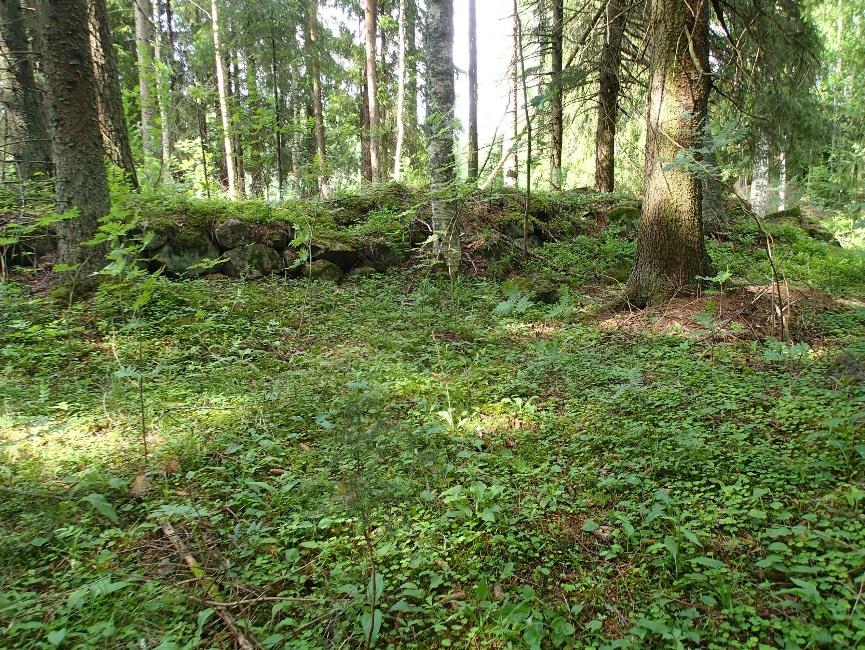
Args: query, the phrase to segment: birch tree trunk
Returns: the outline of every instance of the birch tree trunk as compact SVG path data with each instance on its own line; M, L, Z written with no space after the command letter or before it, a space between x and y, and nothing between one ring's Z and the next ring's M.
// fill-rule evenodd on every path
M141 118L141 138L143 151L145 158L158 159L161 153L161 147L157 146L154 140L154 136L156 116L156 103L151 84L154 56L151 37L151 9L150 0L133 0L136 49L139 80L139 94Z
M633 305L643 306L663 300L695 281L696 276L707 274L709 265L705 247L702 224L702 182L689 165L668 166L682 151L699 149L703 141L709 85L708 4L705 0L653 0L649 17L650 80L648 98L643 204L639 228L635 263L623 297Z
M626 2L622 0L607 0L606 11L605 38L600 60L599 100L600 104L596 135L596 155L595 188L598 192L613 192L615 185L615 141L617 125L618 101L620 90L620 67L621 49L627 18Z
M368 110L370 130L370 159L371 173L373 182L378 182L382 180L379 156L381 151L380 140L380 122L378 100L377 96L378 90L376 67L377 58L376 54L377 24L377 14L378 4L377 0L366 0L365 9L366 66L367 83Z
M218 11L218 0L211 0L211 17L217 87L223 135L223 145L226 164L226 172L228 188L228 195L230 199L236 198L236 186L234 162L234 156L231 133L231 122L227 95L226 78L221 44Z
M468 180L476 181L479 174L478 111L478 71L477 48L477 17L476 0L469 0L469 32L468 36L469 46L469 110L468 133Z
M398 61L397 84L396 135L393 175L396 181L401 180L401 169L405 131L405 106L406 84L406 0L400 0L399 9Z
M55 185L57 210L61 213L77 208L76 218L58 223L60 263L77 266L75 272L78 284L90 284L92 273L105 265L103 248L83 245L97 232L98 222L109 210L109 196L101 134L97 117L96 80L94 76L88 33L88 8L86 0L50 0L45 3L44 50L43 60L51 119L51 132L55 156Z
M428 0L427 7L426 43L427 53L427 93L428 103L427 118L429 137L429 154L432 197L432 224L434 237L434 253L437 259L444 261L452 278L459 273L461 258L460 228L453 193L452 184L455 178L454 127L455 92L453 58L453 0Z

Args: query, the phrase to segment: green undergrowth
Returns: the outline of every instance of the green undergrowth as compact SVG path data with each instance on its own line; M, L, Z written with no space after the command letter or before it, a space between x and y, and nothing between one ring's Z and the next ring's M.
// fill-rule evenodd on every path
M771 340L719 344L673 336L601 331L573 291L554 305L482 278L450 281L416 273L392 272L333 285L296 281L160 280L122 290L107 282L95 297L62 310L9 284L0 285L0 486L0 645L12 648L229 648L235 643L212 602L225 602L237 624L266 648L374 647L379 648L853 648L865 645L865 515L865 345L863 308L840 310L820 341L788 347ZM538 250L588 278L604 273L590 247L593 240L606 264L616 264L634 250L611 230L599 239L549 243ZM167 521L208 578L196 580L161 527ZM747 253L729 251L730 265Z

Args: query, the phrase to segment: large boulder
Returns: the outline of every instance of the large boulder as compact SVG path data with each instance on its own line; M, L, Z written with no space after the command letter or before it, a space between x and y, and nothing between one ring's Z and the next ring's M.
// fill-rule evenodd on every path
M406 256L399 250L385 241L380 240L369 242L364 248L364 255L366 262L376 270L382 272L403 262Z
M235 249L251 241L251 230L247 224L235 218L231 218L219 224L215 229L215 238L221 249L226 251Z
M256 279L278 273L282 273L284 268L282 256L273 249L261 244L253 243L237 247L225 253L225 261L222 267L224 274L234 278Z
M337 281L342 277L343 271L339 266L327 260L319 259L311 262L311 264L302 268L301 277L307 277L314 280Z
M343 271L348 271L359 263L362 257L360 252L354 247L344 242L332 240L320 240L313 243L312 257L313 261L321 260L330 262L336 265Z
M186 229L165 234L165 241L153 254L152 259L155 266L164 268L167 274L175 276L185 275L195 277L202 275L210 271L210 267L194 268L206 260L216 260L219 256L219 250L202 231Z

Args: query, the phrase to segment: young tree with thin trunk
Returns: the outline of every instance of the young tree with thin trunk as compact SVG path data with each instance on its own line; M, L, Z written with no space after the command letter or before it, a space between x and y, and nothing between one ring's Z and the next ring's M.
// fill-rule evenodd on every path
M11 147L18 177L22 180L41 175L50 175L53 167L51 143L45 118L42 94L36 84L32 54L28 40L25 20L19 0L1 0L0 7L2 11L2 28L3 50L12 83L10 107L13 119L18 126L14 134L15 144Z
M91 0L89 4L91 54L97 83L97 114L103 139L103 147L112 164L123 170L131 186L137 189L138 183L120 87L117 57L114 47L111 26L109 22L106 0Z
M365 7L365 34L367 89L370 136L370 163L373 182L378 182L382 180L380 162L380 154L381 150L380 139L381 130L380 125L376 64L377 58L377 18L378 4L377 0L366 0Z
M150 0L132 0L133 4L135 31L135 36L139 81L139 97L141 117L141 139L143 151L145 158L159 159L161 152L161 148L155 141L155 126L157 109L155 97L152 87L152 69L154 58L152 43L151 14Z
M100 128L97 118L96 80L94 76L88 32L88 8L86 0L49 0L45 3L44 50L43 60L51 120L51 130L55 159L55 184L57 209L61 214L74 209L78 211L74 218L58 223L59 243L59 262L77 267L78 284L88 284L92 273L104 265L104 250L83 245L96 234L99 219L109 211L109 195Z
M600 192L613 192L615 185L615 146L620 88L621 49L627 21L627 0L607 0L606 9L605 36L599 64L599 108L596 137L595 189Z
M461 258L460 227L454 199L452 185L455 179L454 128L455 93L453 57L453 0L428 0L427 7L426 44L427 66L427 123L429 135L429 145L428 149L432 195L432 225L434 237L434 252L436 259L444 261L451 277L459 273Z
M477 17L476 0L469 0L469 32L468 36L469 48L469 110L468 133L468 177L470 181L477 180L479 173L478 110L478 70L477 47Z
M551 0L551 8L552 12L550 29L551 33L551 69L550 92L550 182L552 187L556 189L562 189L563 137L564 124L563 101L563 68L564 0Z
M173 155L173 143L170 120L170 78L165 74L167 67L163 59L162 41L163 43L161 0L151 0L152 8L153 58L153 72L156 100L158 105L161 152L160 156L163 164L163 174L169 174Z
M405 155L412 166L417 167L418 163L419 146L418 129L418 73L417 69L418 55L416 38L417 18L417 0L404 0L405 4L406 64L405 78L406 92L404 123L405 133Z
M406 0L400 0L398 26L399 33L398 38L398 61L397 84L396 131L396 138L394 154L394 167L393 176L398 182L401 178L401 169L405 132L406 60Z
M270 35L271 56L272 96L273 96L274 112L275 149L277 168L277 200L281 199L284 179L285 175L283 162L282 111L282 101L279 83L276 40L273 28Z
M649 17L650 84L648 93L643 205L638 234L636 258L623 298L633 305L644 306L665 299L708 273L709 262L705 248L701 215L702 188L701 177L686 159L700 149L704 140L709 80L708 2L704 0L653 0Z
M360 133L361 155L361 181L365 183L369 183L373 182L373 178L371 148L371 131L369 107L369 95L367 71L365 60L361 65L361 89L359 105L360 107Z
M236 189L234 159L231 130L231 121L228 100L228 95L223 55L221 44L218 10L218 0L211 0L211 14L212 32L219 104L223 135L223 144L226 163L226 170L229 198L236 199Z
M326 171L326 143L319 58L320 56L318 40L318 0L307 0L307 24L305 48L306 52L307 68L312 82L313 102L315 125L315 136L318 173L318 188L322 195L327 196L329 192L328 181Z

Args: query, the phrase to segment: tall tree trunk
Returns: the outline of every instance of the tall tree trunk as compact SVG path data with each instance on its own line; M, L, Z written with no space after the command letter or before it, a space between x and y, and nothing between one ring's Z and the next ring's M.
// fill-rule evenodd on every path
M453 55L453 0L427 0L427 32L425 41L427 50L427 94L428 106L427 117L429 137L429 154L432 197L432 226L435 237L434 248L435 256L446 263L449 274L453 276L459 273L461 258L460 226L453 196L454 189L452 185L455 177L454 133L454 119L455 97Z
M173 145L170 120L170 96L169 89L170 79L166 78L165 71L167 66L163 60L162 43L163 38L162 29L162 23L161 0L151 0L152 4L153 44L154 77L156 96L159 114L159 126L161 145L161 156L163 167L163 174L170 175L171 165L173 154Z
M369 95L367 69L365 63L361 67L361 72L362 80L361 85L360 112L361 140L361 181L368 183L373 182L373 178L371 148L371 131L369 107Z
M705 0L653 0L649 20L650 80L648 98L643 204L638 234L636 260L623 298L639 307L656 302L695 282L695 278L708 272L709 263L705 248L701 215L702 181L687 164L668 168L669 163L684 152L699 149L703 142L709 83L708 4Z
M394 166L393 176L398 182L401 178L401 166L405 133L406 60L406 0L400 0L398 26L399 33L398 42L397 102L396 113L396 139L394 153Z
M377 8L378 0L366 0L365 9L366 66L368 106L370 130L370 158L372 177L373 182L378 182L382 180L380 161L380 121L378 99L378 89L376 68Z
M282 131L282 113L281 108L282 100L280 94L278 77L277 56L277 52L275 36L272 31L271 36L271 63L272 85L274 108L275 144L277 168L277 199L280 200L282 196L282 189L284 178Z
M599 110L596 135L596 154L595 189L600 192L613 192L615 184L615 141L617 124L618 102L620 90L620 68L621 48L627 20L626 2L622 0L607 0L606 11L605 39L600 58L599 73Z
M57 211L63 213L75 208L78 212L74 219L61 221L58 225L59 241L59 262L77 266L75 273L79 283L89 284L92 272L104 266L104 250L99 247L87 247L83 244L97 232L98 222L109 210L109 196L101 134L97 117L96 80L94 76L88 33L88 9L86 0L48 0L45 4L45 45L43 58L51 120L51 131L55 157L55 182Z
M117 58L113 43L112 31L109 21L106 0L91 0L89 4L91 52L97 84L97 114L103 139L103 146L111 163L124 171L132 187L137 189L138 183L124 110L120 85Z
M236 189L238 196L242 197L246 196L246 178L244 148L244 138L237 126L233 131L233 139ZM238 109L239 115L243 116L242 106L243 102L237 50L230 53L231 65L227 82L229 100L233 100L235 105Z
M133 6L135 22L135 35L139 82L139 95L141 118L141 138L143 151L145 158L158 159L161 153L161 147L157 145L154 139L156 115L156 108L155 94L151 86L154 57L151 38L151 9L150 0L133 0Z
M416 39L417 13L417 0L405 0L406 20L405 24L406 34L406 58L405 85L406 98L404 124L405 130L405 156L413 167L417 168L419 163L418 157L419 151L418 122L418 78L417 67L418 55Z
M52 150L40 91L36 84L32 55L27 36L25 19L18 0L2 0L2 27L3 49L11 75L11 115L20 126L13 138L18 142L12 147L19 179L24 180L40 175L50 175L52 171Z
M378 105L380 134L379 139L380 147L379 154L381 181L386 178L389 165L387 163L392 157L392 141L393 131L389 127L388 101L380 101ZM388 49L387 45L386 22L379 19L379 69L381 73L378 79L379 90L387 97L391 95L390 84L390 67L387 60ZM379 8L381 15L389 18L383 3L379 3Z
M514 14L513 19L513 45L509 84L509 100L511 108L510 114L511 136L510 142L505 144L503 155L507 156L503 165L505 184L519 189L519 144L520 136L519 127L520 83L519 64L520 60L519 51L518 15Z
M477 47L477 19L476 0L469 0L469 32L468 36L469 46L469 111L468 134L468 178L472 181L477 180L479 173L478 111L478 70Z
M219 104L222 125L224 154L226 162L226 172L229 198L233 199L237 197L234 164L233 165L234 156L231 132L231 121L228 102L226 79L223 55L221 45L220 32L218 16L218 0L211 0L211 12L212 32Z
M563 40L564 26L563 22L564 6L564 0L551 0L552 6L551 35L551 76L550 99L550 182L552 187L561 190L563 182L562 176L563 138L564 121L563 116Z
M202 167L203 181L206 197L211 199L210 183L207 160L209 151L209 138L206 111L202 110L200 100L195 99L198 127L200 151Z
M767 212L768 202L769 176L769 149L768 142L764 136L761 136L755 145L752 169L752 179L750 193L750 202L752 210L759 216L765 216Z
M305 45L307 61L307 66L312 82L314 116L315 122L315 136L318 173L318 187L322 195L327 196L329 192L327 175L326 138L324 120L319 57L318 32L318 0L308 0L307 25L307 41Z

